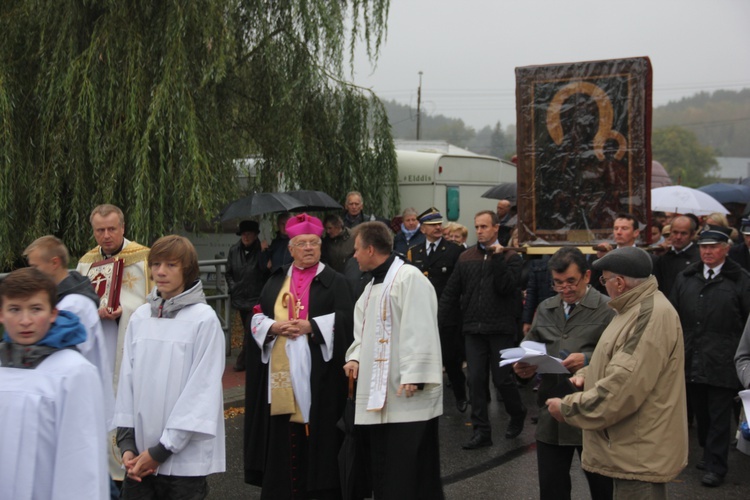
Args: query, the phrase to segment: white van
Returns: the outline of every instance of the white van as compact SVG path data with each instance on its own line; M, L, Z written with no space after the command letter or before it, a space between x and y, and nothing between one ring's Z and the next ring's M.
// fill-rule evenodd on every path
M455 221L469 228L468 245L476 243L473 216L480 210L496 210L496 200L481 198L482 194L491 187L504 182L516 182L516 166L512 163L489 156L452 154L439 152L396 150L398 167L398 187L402 209L413 206L419 214L433 206L440 210L446 222ZM226 227L225 232L213 233L195 233L187 231L180 232L190 239L195 246L200 260L208 260L225 257L230 246L236 243L240 238ZM261 238L270 242L273 237L270 220L272 215L261 222Z
M489 156L462 155L432 152L397 150L399 196L402 209L413 206L419 214L433 205L443 214L445 222L457 222L469 228L468 245L476 243L474 228L474 215L481 210L490 210L495 211L497 202L480 196L490 188L500 183L516 182L516 166L512 163Z

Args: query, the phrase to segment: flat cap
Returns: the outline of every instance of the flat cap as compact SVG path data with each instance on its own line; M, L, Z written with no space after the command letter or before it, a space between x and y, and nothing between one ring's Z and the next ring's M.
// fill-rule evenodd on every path
M653 265L652 260L648 253L638 247L628 247L618 248L609 252L603 257L592 264L593 269L604 271L606 270L618 275L634 278L646 278L651 274Z

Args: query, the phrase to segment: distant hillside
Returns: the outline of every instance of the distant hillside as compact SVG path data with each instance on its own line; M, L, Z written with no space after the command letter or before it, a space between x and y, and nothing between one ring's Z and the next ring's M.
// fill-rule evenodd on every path
M702 145L714 147L717 156L742 157L750 157L750 88L739 91L719 90L712 93L702 92L693 96L655 108L653 112L653 124L654 128L676 125L693 131Z
M515 151L515 125L505 127L501 124L488 125L478 131L467 125L460 119L446 117L442 115L432 115L422 112L420 123L420 140L441 140L472 151L478 154L487 154L503 158L509 158ZM415 108L392 101L383 101L391 123L393 136L396 139L415 140L417 116Z
M662 128L676 125L693 132L701 145L713 147L717 156L740 157L750 157L750 88L739 91L721 90L712 93L704 92L653 109L653 128ZM509 158L515 151L515 124L500 124L499 132L496 124L489 124L480 130L466 125L461 119L423 113L421 119L421 140L443 140L477 153ZM394 138L416 140L416 109L393 101L383 101L392 125Z

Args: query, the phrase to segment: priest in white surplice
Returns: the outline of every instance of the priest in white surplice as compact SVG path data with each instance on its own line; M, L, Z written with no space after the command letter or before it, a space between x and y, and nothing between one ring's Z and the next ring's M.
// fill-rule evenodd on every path
M393 242L391 230L379 222L366 222L355 227L355 257L361 270L372 273L373 279L358 300L354 314L354 342L347 351L344 369L347 375L351 370L358 379L355 424L370 435L374 498L443 499L440 471L438 432L438 418L442 413L442 363L437 321L437 300L433 286L416 267L406 264L391 251Z

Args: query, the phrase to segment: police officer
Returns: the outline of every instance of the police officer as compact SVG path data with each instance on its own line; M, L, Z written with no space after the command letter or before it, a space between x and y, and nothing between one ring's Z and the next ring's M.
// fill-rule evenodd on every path
M407 252L407 259L422 271L432 284L439 300L458 259L464 248L442 237L443 216L434 206L419 215L420 229L425 236L425 241L409 248ZM466 391L466 379L462 369L463 357L463 343L460 332L453 329L440 328L441 345L443 362L456 399L456 404L459 411L463 412L467 409L468 403Z

